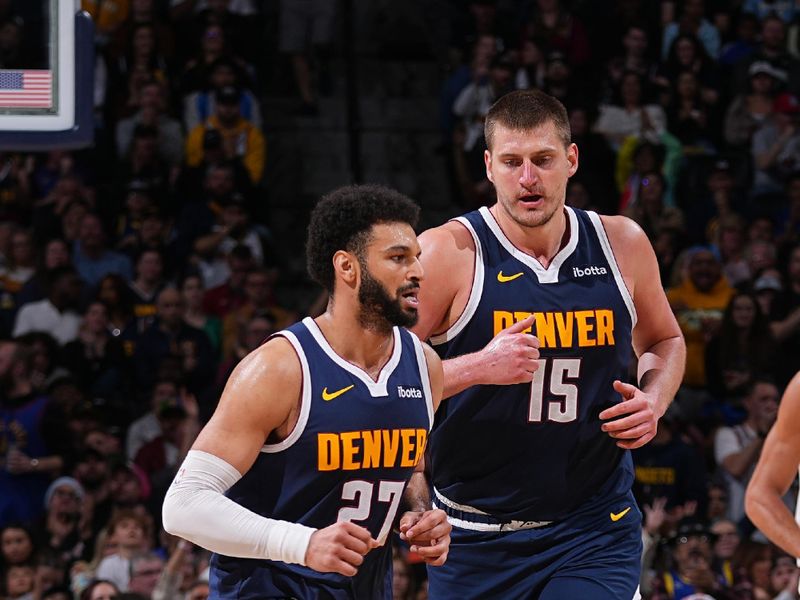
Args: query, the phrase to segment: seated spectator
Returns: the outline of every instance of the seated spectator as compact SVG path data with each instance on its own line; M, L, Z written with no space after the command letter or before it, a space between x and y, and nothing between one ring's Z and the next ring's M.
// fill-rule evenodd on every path
M102 559L97 568L96 577L110 581L121 590L127 591L134 575L132 558L147 550L148 544L146 537L146 525L135 511L129 510L119 510L108 525L107 532L109 542L115 545L116 551Z
M752 276L751 269L747 259L747 249L745 245L745 223L742 217L732 211L708 223L707 234L722 263L723 274L730 284L735 287L740 286L745 286L749 283Z
M128 290L137 324L137 330L141 332L147 329L153 322L156 312L155 300L164 286L163 275L163 255L158 249L143 249L135 260L135 277L128 285Z
M740 542L740 536L736 525L733 521L723 518L713 522L709 530L712 537L713 549L713 561L712 566L715 572L724 582L727 587L732 587L735 582L735 576L732 561Z
M714 453L717 466L721 469L728 487L729 505L729 518L738 524L744 516L744 492L760 455L764 439L776 418L779 393L775 385L755 376L743 399L742 404L748 415L742 424L731 427L721 427L716 433L714 441Z
M682 143L685 154L714 154L718 143L719 123L712 105L706 102L702 96L700 86L696 74L688 70L680 73L675 80L672 87L671 101L667 108L668 130Z
M35 552L34 540L31 531L20 523L16 524L12 523L0 529L0 570L4 570L11 565L25 564L31 561Z
M35 274L35 255L32 237L30 231L19 229L12 233L10 243L11 249L4 266L0 268L0 285L2 289L12 294L17 294L29 279Z
M232 350L232 355L227 358L220 366L217 377L217 389L222 390L236 365L248 354L257 348L271 335L276 331L273 317L268 314L256 313L240 330L235 344Z
M166 288L158 295L156 320L138 339L134 360L137 376L137 380L141 390L151 390L161 361L169 356L179 360L185 374L187 387L193 393L201 393L205 391L205 386L213 380L215 366L211 345L207 337L202 331L188 325L183 319L183 302L179 292L173 288Z
M666 116L662 108L656 104L646 103L642 80L636 73L630 72L623 75L620 84L618 96L613 104L601 104L600 113L594 127L595 131L605 136L612 148L618 150L627 137L644 138L653 143L658 143L661 134L666 130Z
M155 382L150 402L150 410L131 424L128 430L126 440L126 456L131 460L135 459L140 449L146 444L158 437L161 433L161 428L158 418L158 413L161 408L175 403L179 396L178 385L170 379L162 378Z
M273 274L264 269L255 269L246 275L244 288L248 299L247 303L227 315L223 321L223 356L228 357L232 356L238 333L254 315L267 314L274 320L276 331L288 326L296 320L296 314L280 306L275 299L273 291Z
M248 71L248 65L233 53L229 51L230 40L223 27L216 23L211 22L204 25L200 35L200 48L195 57L188 61L180 78L179 89L181 97L203 89L207 86L210 70L217 60L223 57L229 58L235 62L242 71ZM190 35L195 36L195 31L187 30Z
M101 279L97 287L97 300L103 303L107 310L109 332L113 336L121 341L126 357L130 358L133 354L137 337L140 332L136 328L137 322L134 316L131 297L128 293L127 283L121 276L112 273L105 276Z
M781 193L788 178L792 173L800 168L800 134L797 130L797 118L800 113L800 102L793 94L783 93L776 97L773 107L773 116L753 135L751 152L755 167L753 190L754 196L767 196Z
M36 393L45 394L58 379L70 378L71 374L59 363L60 353L60 347L58 341L49 333L42 331L30 332L16 338L19 343L30 352L31 360L30 379Z
M252 253L247 246L240 245L233 248L227 257L229 275L227 280L222 284L208 290L205 294L203 301L203 310L209 314L222 318L247 303L247 295L245 291L245 285L246 275L255 268Z
M29 564L11 565L5 572L4 583L4 587L7 594L6 598L10 600L33 600L35 570L33 566Z
M686 340L687 352L687 366L683 381L684 386L697 390L704 390L706 379L704 357L707 340L717 331L722 319L723 312L734 292L721 273L721 266L717 258L710 250L698 246L688 252L688 274L679 285L668 290L667 297L679 323ZM692 411L698 407L686 407L688 419L693 419Z
M129 151L118 164L118 174L114 178L124 186L129 182L135 180L143 181L149 188L154 196L159 197L165 196L169 189L171 181L175 179L179 170L178 165L165 162L159 155L159 131L157 127L143 123L138 123L133 130L131 146Z
M678 20L667 24L664 29L662 41L662 59L666 59L673 43L680 33L689 33L696 36L702 43L708 55L714 59L718 56L720 49L720 34L716 27L705 18L705 0L687 0L683 3L681 13Z
M126 359L123 344L119 338L112 335L109 325L108 309L102 302L94 301L87 308L80 327L77 339L63 347L61 359L62 364L67 367L79 383L81 389L87 390L93 397L111 398L125 389Z
M115 600L119 595L119 589L113 582L106 580L100 580L96 579L89 583L88 587L84 589L80 596L80 600Z
M185 306L184 319L189 325L205 332L212 346L217 357L220 353L222 341L222 322L218 317L208 314L203 307L204 289L202 277L195 273L190 273L184 277L180 285L180 289Z
M707 343L705 357L708 389L717 399L731 401L739 398L750 386L755 376L770 377L775 363L776 347L767 321L761 310L756 298L752 293L738 292L729 302L725 310L719 330Z
M744 540L740 544L732 560L733 567L737 583L734 588L741 592L747 593L750 598L770 598L769 592L770 584L770 573L774 552L770 545L750 540Z
M774 600L791 600L797 597L798 590L798 576L800 572L796 563L795 559L787 555L778 554L774 557L770 573L770 584L769 591Z
M653 80L659 89L663 105L669 97L669 91L671 87L681 74L688 71L694 74L700 86L700 95L704 103L711 105L715 105L719 99L719 92L720 82L716 65L696 36L688 33L682 33L677 36L671 46L666 62L662 64Z
M49 275L48 293L46 299L28 304L20 308L14 324L13 335L17 337L33 331L49 332L62 345L74 340L77 336L80 324L80 317L75 310L80 300L81 288L81 282L74 268L69 266L55 268Z
M244 87L243 78L239 65L236 61L226 56L222 56L214 61L209 68L209 79L208 84L203 90L194 92L184 98L184 104L183 119L185 130L189 132L209 119L215 111L215 99L216 91L228 87L233 87L241 90L240 99L240 114L245 119L261 130L263 123L258 100L252 92Z
M144 217L157 209L155 194L148 181L135 179L128 182L125 194L125 204L117 218L115 226L114 236L117 240L116 249L126 253L130 256L138 240L138 233Z
M121 276L128 282L132 277L132 269L130 261L126 256L108 249L106 242L106 236L102 222L97 215L89 213L81 220L78 239L75 243L73 254L73 262L82 279L90 286L96 286L105 275L113 273Z
M640 225L650 239L654 239L657 233L665 229L680 232L684 231L684 215L678 207L666 205L664 198L665 194L665 181L660 173L653 171L645 174L641 180L636 202L628 207L625 214Z
M224 156L228 160L241 162L247 170L251 181L254 185L260 182L263 174L266 148L263 135L253 124L242 117L240 109L240 91L232 87L225 87L215 93L216 106L215 111L210 118L190 132L186 145L186 161L189 166L198 166L204 159L206 133L213 130L219 132Z
M133 142L133 133L137 125L141 124L155 128L157 133L157 140L156 144L158 157L170 165L178 165L182 161L184 145L183 132L180 123L166 114L166 104L164 84L157 80L151 80L143 85L139 92L139 110L131 116L118 122L116 129L117 152L120 157L127 157Z
M87 527L91 518L91 508L85 502L85 493L78 481L70 477L59 477L49 486L45 494L46 515L39 525L38 532L39 546L53 553L62 566L84 557L88 550L87 542L90 532Z
M40 256L39 265L35 273L23 286L16 297L19 306L44 299L47 294L47 273L53 269L71 264L69 247L63 239L54 238L45 243Z
M108 48L108 54L113 60L122 58L126 54L135 28L141 24L152 24L155 35L155 42L165 60L170 61L175 57L175 35L173 27L160 16L162 12L156 5L156 0L135 0L130 3L130 10L127 18L115 31Z
M754 134L771 116L773 109L775 97L781 83L786 81L786 73L775 68L767 61L758 61L751 64L748 71L749 76L747 93L737 95L729 105L725 116L724 127L724 133L725 141L732 146L749 149Z
M133 556L130 561L130 579L127 588L129 592L136 594L145 599L152 598L152 594L164 568L164 562L162 558L153 552L148 554L141 554Z
M783 290L776 293L770 315L771 326L773 334L778 343L779 354L783 358L776 366L778 372L777 379L779 385L786 385L797 370L796 366L800 363L800 244L790 250L784 278Z

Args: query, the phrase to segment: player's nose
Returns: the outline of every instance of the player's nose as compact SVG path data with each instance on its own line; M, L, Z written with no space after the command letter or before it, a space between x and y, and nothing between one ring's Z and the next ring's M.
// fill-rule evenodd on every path
M520 184L526 187L530 187L535 184L537 178L535 168L533 164L528 161L523 161L522 169L519 180Z

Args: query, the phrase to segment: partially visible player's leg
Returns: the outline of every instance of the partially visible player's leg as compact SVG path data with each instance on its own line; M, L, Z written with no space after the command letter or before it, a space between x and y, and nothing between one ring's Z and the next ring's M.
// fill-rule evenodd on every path
M585 598L595 600L635 600L641 600L638 585L631 596L621 596L619 591L613 586L602 580L597 580L578 578L555 577L549 581L537 600L562 600L568 598Z

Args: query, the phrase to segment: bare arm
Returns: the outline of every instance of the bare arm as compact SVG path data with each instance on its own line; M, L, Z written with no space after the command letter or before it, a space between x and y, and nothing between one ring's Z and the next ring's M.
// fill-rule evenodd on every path
M655 435L658 421L668 408L681 382L685 366L685 342L660 282L657 260L653 249L641 228L627 217L602 217L603 222L626 284L631 292L637 315L637 324L633 332L633 345L638 358L638 372L639 388L620 382L615 383L615 389L623 395L624 401L604 411L600 414L600 419L615 419L602 427L614 437L623 440L617 443L621 447L631 449L645 445Z
M782 501L782 497L787 491L798 474L798 464L800 464L800 428L796 427L800 419L800 375L796 375L787 387L780 404L777 421L767 437L759 460L747 490L745 500L746 513L752 521L770 540L795 557L800 557L800 527L791 513Z
M440 227L424 232L419 238L422 249L421 261L426 275L420 293L420 319L413 331L424 340L453 326L465 309L468 301L475 269L475 245L470 233L460 224L451 222ZM474 385L530 382L537 366L539 341L528 333L533 323L533 316L501 332L481 351L443 360L444 380L443 398L448 398Z
M737 479L742 477L757 459L764 443L761 437L757 437L739 451L728 455L722 461L722 467Z

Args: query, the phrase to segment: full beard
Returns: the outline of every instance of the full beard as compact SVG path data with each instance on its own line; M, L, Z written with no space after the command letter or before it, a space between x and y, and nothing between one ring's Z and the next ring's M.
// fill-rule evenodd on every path
M364 328L382 332L389 332L393 326L406 327L412 327L418 322L418 312L405 310L402 306L398 296L404 292L419 286L414 283L398 290L396 297L392 298L382 284L372 277L365 265L362 262L362 279L358 294L360 306L359 322Z

